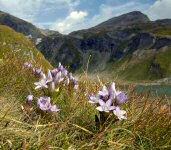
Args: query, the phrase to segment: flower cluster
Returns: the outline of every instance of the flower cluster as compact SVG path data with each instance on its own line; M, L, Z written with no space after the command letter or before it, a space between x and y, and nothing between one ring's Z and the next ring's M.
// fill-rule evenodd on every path
M53 105L52 106L50 97L40 97L37 102L38 107L42 110L49 112L58 112L61 110L59 109L58 108L56 105Z
M127 119L126 116L123 116L127 113L126 112L125 110L121 110L121 104L122 104L128 101L128 96L122 91L117 91L115 88L115 83L112 83L109 89L105 86L103 86L102 90L97 93L99 94L95 95L89 95L89 102L97 105L97 107L96 109L101 112L109 112L113 111L114 115L116 115L117 116L119 120L126 119Z
M43 97L39 97L37 100L37 105L41 110L49 112L59 112L60 110L57 106L52 104L51 99L51 97L56 89L62 84L65 86L70 85L70 84L73 85L74 89L78 90L78 78L73 77L72 73L69 73L59 62L59 66L56 68L52 70L48 70L47 75L43 72L41 68L33 68L32 65L27 62L25 64L24 62L24 67L28 69L32 69L33 73L40 75L40 79L39 82L35 82L35 90L40 89L42 89L45 95ZM34 98L33 95L28 95L27 100L27 104L31 105ZM45 92L47 90L48 92ZM48 93L48 97L47 94L47 93Z
M24 63L24 68L29 69L31 69L33 73L39 75L43 75L44 74L41 68L35 68L37 67L34 68L32 64L27 62Z

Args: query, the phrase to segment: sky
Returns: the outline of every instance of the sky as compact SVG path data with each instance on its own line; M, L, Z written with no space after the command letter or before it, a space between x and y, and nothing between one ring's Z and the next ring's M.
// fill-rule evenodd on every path
M125 13L133 11L140 11L148 16L152 20L162 19L167 18L171 18L171 0L0 0L0 10L7 12L15 16L32 23L37 26L41 28L55 30L61 32L59 33L67 34L73 31L90 28L100 23L113 17L118 16Z

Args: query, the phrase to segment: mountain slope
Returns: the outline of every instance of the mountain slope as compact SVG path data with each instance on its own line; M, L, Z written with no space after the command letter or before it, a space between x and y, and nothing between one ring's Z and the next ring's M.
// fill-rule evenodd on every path
M40 29L35 26L32 24L28 22L18 18L10 14L0 11L0 23L1 25L5 25L10 27L14 29L16 31L22 33L26 36L30 36L31 39L36 42L37 39L40 38L54 34L59 34L59 32L55 31Z
M106 30L110 29L108 30L113 30L118 28L121 29L128 28L128 27L133 25L135 26L139 24L146 23L150 22L149 18L144 14L138 11L135 11L125 14L122 15L117 17L112 18L90 29L98 30L102 30L102 29Z
M0 95L3 96L7 95L11 97L15 97L17 100L19 97L23 100L25 100L26 96L30 93L30 90L34 87L33 84L37 79L37 76L34 75L31 70L25 69L24 67L24 63L27 62L31 63L34 67L40 67L45 71L47 71L47 69L52 67L50 64L44 57L36 48L33 43L22 34L17 32L10 28L6 26L0 25ZM29 81L34 81L32 82Z
M112 72L113 75L118 76L123 79L151 80L163 78L171 75L170 68L165 68L171 64L171 59L165 63L164 67L162 64L164 60L160 59L156 59L159 55L164 56L170 57L170 52L169 47L167 47L171 45L171 39L168 31L171 31L171 20L160 20L153 22L148 19L148 17L140 12L130 12L132 13L125 14L118 17L111 18L111 19L92 28L85 30L76 31L66 36L62 35L44 38L42 42L38 46L38 47L49 61L54 65L59 61L60 61L66 65L69 65L74 71L82 67L85 68L88 61L90 55L91 55L90 60L89 70L92 72ZM126 63L128 65L122 65ZM139 69L141 65L143 67ZM117 66L117 69L114 67Z
M45 30L39 30L42 34L46 35L42 39L36 46L44 55L55 67L60 60L65 66L69 66L73 71L77 71L86 68L88 61L89 63L89 71L94 72L108 72L109 68L115 68L114 71L110 71L113 75L117 75L123 79L133 79L142 80L149 79L151 80L163 78L170 76L170 67L167 68L165 67L170 65L170 58L166 61L164 66L162 66L164 59L155 59L158 55L170 57L171 33L171 20L167 19L154 21L150 21L148 17L144 14L138 11L134 11L117 17L112 18L96 26L89 29L76 31L68 35L63 35L56 32ZM124 68L122 64L124 62L127 64ZM139 71L140 66L145 66ZM114 67L117 66L117 69Z

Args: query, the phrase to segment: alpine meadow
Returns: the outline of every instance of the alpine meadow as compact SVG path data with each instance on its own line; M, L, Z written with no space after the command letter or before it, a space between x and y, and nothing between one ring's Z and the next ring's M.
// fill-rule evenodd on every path
M148 0L143 2L138 0L117 1L105 0L103 2L96 0L91 2L83 0L63 0L49 1L43 0L37 1L27 0L24 4L22 0L11 1L9 0L0 0L0 35L0 149L5 150L84 150L158 150L163 149L167 150L171 149L171 16L166 16L167 10L171 10L169 3L171 4L169 0ZM157 14L159 8L166 10ZM60 18L52 22L52 19L59 17ZM156 15L155 19L151 18ZM155 8L155 12L151 11ZM68 12L68 16L64 17ZM159 17L163 15L163 19Z

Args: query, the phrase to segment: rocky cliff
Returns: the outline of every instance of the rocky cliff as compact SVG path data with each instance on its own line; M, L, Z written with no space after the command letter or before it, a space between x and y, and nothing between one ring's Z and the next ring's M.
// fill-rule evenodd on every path
M74 71L84 69L89 59L89 71L94 72L109 72L115 76L119 75L121 78L128 79L135 79L140 80L164 78L171 75L171 47L170 49L171 42L171 20L167 19L154 21L150 21L148 17L144 14L138 11L134 11L117 17L112 18L94 27L84 30L75 31L67 35L62 35L57 32L53 32L37 30L33 25L31 28L29 23L26 29L30 31L20 30L26 26L17 22L17 27L12 27L17 31L26 34L32 33L32 30L37 31L35 37L42 37L42 40L36 46L54 66L58 64L59 61L68 66ZM3 22L7 22L14 19L13 17L8 20L8 16L7 19L3 19ZM0 17L0 22L2 22L2 17Z

